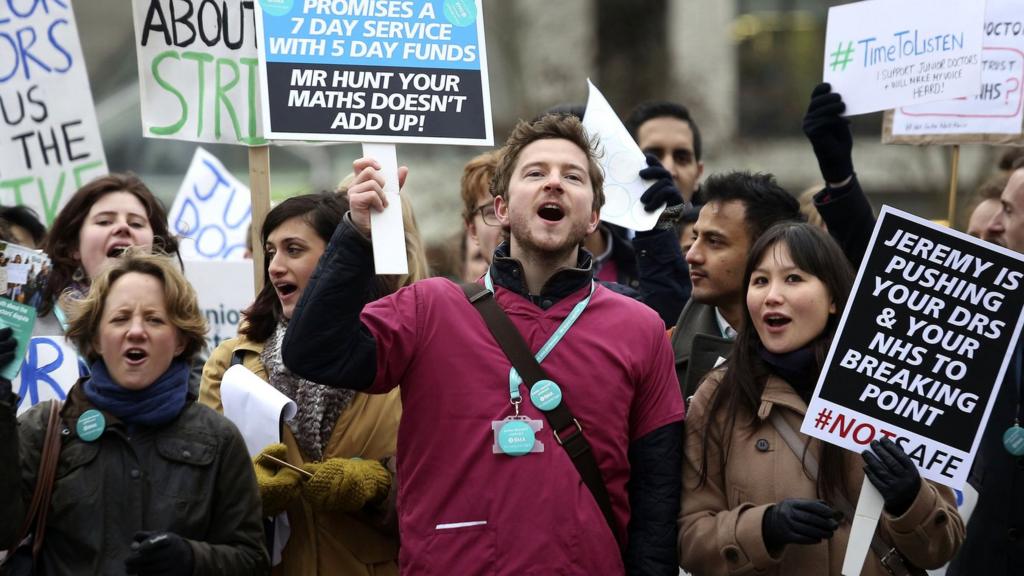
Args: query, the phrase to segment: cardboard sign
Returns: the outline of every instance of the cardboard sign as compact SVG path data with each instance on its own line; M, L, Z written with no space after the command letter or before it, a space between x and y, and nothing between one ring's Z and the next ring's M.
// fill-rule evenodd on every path
M903 106L969 96L977 93L980 84L984 2L956 0L869 0L830 8L827 24L823 80L832 84L833 90L843 95L847 115L856 115Z
M147 137L227 144L264 145L260 106L257 94L257 58L254 4L252 0L132 0L142 111L143 135Z
M968 97L897 109L885 120L883 143L954 144L980 142L996 144L1024 143L1022 124L1024 120L1024 20L1020 17L1024 10L1024 0L988 0L984 28L984 46L982 54L982 82L980 90Z
M0 130L0 205L30 205L49 226L74 191L84 183L107 172L106 164L78 35L70 0L62 2L5 2L0 5Z
M28 343L26 356L18 378L12 380L12 390L18 394L17 412L19 415L38 403L53 399L65 399L68 392L86 369L81 365L76 349L61 336L33 337Z
M800 432L860 453L881 436L891 436L918 466L924 478L958 489L964 485L990 412L1016 344L1024 314L1024 256L884 206Z
M169 213L169 222L173 233L182 237L179 251L184 260L219 260L243 258L246 248L246 238L252 215L250 191L225 168L217 158L202 148L198 147Z
M195 260L184 262L185 275L196 291L199 305L208 323L207 344L211 351L223 341L237 336L239 326L242 320L241 312L252 303L254 292L253 260L217 261Z
M492 130L482 15L480 0L400 0L377 2L327 2L316 0L259 0L258 20L261 87L265 124L269 138L331 141L492 145Z

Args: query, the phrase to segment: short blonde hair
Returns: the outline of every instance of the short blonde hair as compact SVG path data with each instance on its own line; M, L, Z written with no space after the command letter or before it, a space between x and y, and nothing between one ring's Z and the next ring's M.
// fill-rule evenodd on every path
M158 279L164 287L165 302L170 323L179 330L185 346L179 358L189 360L205 346L206 321L199 307L194 289L168 256L143 252L140 247L129 250L94 280L86 297L69 304L72 311L66 336L78 349L80 354L91 364L101 357L94 344L99 331L105 304L114 283L122 277L130 273L144 274Z

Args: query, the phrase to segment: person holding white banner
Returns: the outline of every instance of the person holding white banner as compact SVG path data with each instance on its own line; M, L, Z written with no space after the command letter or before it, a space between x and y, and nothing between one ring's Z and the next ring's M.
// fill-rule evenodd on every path
M766 231L753 246L744 274L744 317L727 367L712 372L698 389L688 413L679 542L680 566L697 576L751 573L774 575L807 574L840 576L856 499L865 475L885 499L885 511L878 528L887 546L907 564L926 569L941 566L955 554L965 535L951 489L922 480L915 466L899 446L887 440L872 443L872 451L859 455L800 435L798 431L853 283L853 274L839 246L819 228L805 223L782 223ZM861 574L869 576L893 575L872 552Z
M298 413L283 426L282 443L269 446L262 452L306 471L308 475L257 457L255 462L265 516L287 512L291 533L276 571L294 575L339 574L358 576L398 574L398 540L394 522L393 460L402 405L398 391L376 396L326 386L298 377L281 362L281 345L291 316L332 236L349 206L345 197L330 192L290 197L268 213L261 231L265 256L264 287L247 311L238 337L224 341L215 349L204 369L199 401L221 411L221 382L228 367L238 362L297 403ZM418 242L406 243L411 275L380 277L373 290L380 297L423 277L426 259ZM419 236L411 211L406 211L405 232ZM326 341L309 345L330 346Z

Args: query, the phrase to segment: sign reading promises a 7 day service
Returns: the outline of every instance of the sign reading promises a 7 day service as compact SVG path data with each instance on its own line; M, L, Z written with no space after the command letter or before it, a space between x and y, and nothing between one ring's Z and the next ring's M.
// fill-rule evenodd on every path
M83 184L107 171L84 61L70 1L62 2L3 2L0 6L0 167L0 205L22 204L32 207L47 224L51 223L73 192Z
M957 489L963 486L1018 337L1024 312L1024 256L885 206L880 217L801 429L803 433L860 453L872 441L888 435L910 456L925 478Z
M268 138L372 142L491 145L492 133L482 17L478 0L381 0L371 1L321 0L259 0L262 16L258 20L265 117Z

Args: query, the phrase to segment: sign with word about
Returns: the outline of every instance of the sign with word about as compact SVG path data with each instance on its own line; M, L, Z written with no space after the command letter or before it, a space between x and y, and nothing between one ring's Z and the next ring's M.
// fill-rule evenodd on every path
M493 142L482 14L479 0L387 0L369 1L259 0L259 55L265 126L268 138L389 143L427 143L489 145Z
M196 290L198 303L208 323L207 344L211 351L223 341L237 336L239 326L243 319L242 313L254 300L254 286L253 261L248 259L216 262L207 260L185 260L184 265L186 277Z
M211 143L253 145L265 144L257 85L257 57L254 1L249 0L132 0L144 136Z
M887 435L903 448L927 479L958 489L964 485L998 390L1014 352L1024 313L1024 256L885 206L875 227L869 250L861 267L801 429L803 433L860 453L873 441Z
M75 348L61 336L37 336L28 341L27 349L19 376L12 380L12 389L18 396L17 412L19 415L39 403L54 399L64 400L68 392L86 370L82 364Z
M908 136L947 136L920 143L951 144L974 142L1007 143L1024 142L1022 126L1024 122L1024 0L987 0L982 57L982 80L980 89L971 96L899 108L894 111L884 138L885 142L916 143L913 139L900 139L895 137Z
M78 34L70 0L44 2L0 2L0 121L0 205L29 205L49 225L76 189L90 180L107 172L106 164Z
M984 14L984 2L956 0L867 0L830 8L827 22L824 69L824 81L831 83L834 91L843 95L847 115L856 115L903 106L970 96L977 93L981 82L981 60Z
M172 233L181 236L179 251L183 259L204 260L242 259L245 255L248 230L252 215L250 190L233 176L216 157L200 147L196 152L168 215Z

